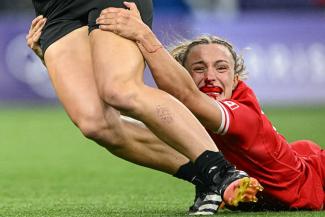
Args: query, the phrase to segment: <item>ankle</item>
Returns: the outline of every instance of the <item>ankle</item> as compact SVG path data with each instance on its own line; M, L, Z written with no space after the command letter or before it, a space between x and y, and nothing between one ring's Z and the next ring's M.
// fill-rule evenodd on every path
M209 186L212 185L219 185L222 181L225 174L229 169L234 169L236 168L232 165L226 160L221 152L215 152L207 150L208 151L203 152L195 161L194 163L194 167L196 170L199 177L205 184Z

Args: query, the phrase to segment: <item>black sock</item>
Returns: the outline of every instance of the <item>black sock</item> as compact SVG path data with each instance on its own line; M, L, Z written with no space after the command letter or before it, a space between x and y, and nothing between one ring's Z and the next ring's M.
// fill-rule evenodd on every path
M201 189L206 189L207 187L204 183L197 175L194 165L190 160L189 162L181 166L178 170L173 176L177 178L182 179L189 182L193 184Z
M221 152L214 152L208 150L204 152L195 160L194 167L197 172L198 176L205 184L209 186L213 184L217 184L218 185L221 180L218 178L222 178L224 173L231 168L235 168L226 160Z
M189 162L181 166L180 167L176 173L172 176L179 178L180 179L186 180L184 181L192 182L192 181L196 175L195 169L193 164L190 160Z

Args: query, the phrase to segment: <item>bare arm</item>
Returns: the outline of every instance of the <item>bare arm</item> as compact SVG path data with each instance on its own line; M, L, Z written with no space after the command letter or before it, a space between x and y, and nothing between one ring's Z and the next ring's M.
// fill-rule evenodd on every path
M143 45L158 40L152 32L141 39L138 43L139 47L147 62L155 80L159 88L169 93L177 98L189 108L205 127L213 131L217 131L219 128L221 120L221 116L219 108L213 100L199 90L187 70L176 61L169 53L166 49L162 48L154 52L149 52Z
M126 3L126 6L131 10L127 10L119 8L110 8L103 10L97 22L102 30L112 31L126 38L136 41L151 70L154 78L159 88L169 93L177 98L188 107L204 126L213 131L217 131L221 122L221 113L219 108L214 101L199 90L186 69L177 62L162 45L153 32L142 22L135 4L131 3Z

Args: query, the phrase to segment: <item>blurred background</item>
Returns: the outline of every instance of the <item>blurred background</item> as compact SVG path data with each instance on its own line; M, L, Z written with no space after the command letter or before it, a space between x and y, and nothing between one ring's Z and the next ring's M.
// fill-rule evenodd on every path
M189 0L154 0L155 11L154 24L153 28L160 38L166 45L184 38L192 38L202 33L215 34L227 39L234 44L238 52L244 55L249 73L248 83L254 88L262 104L271 105L286 105L325 104L325 0ZM1 0L0 9L0 105L16 102L31 103L41 103L56 102L55 94L48 79L46 70L41 63L26 46L25 39L30 23L34 16L31 0ZM148 70L145 77L145 82L151 86L155 85Z

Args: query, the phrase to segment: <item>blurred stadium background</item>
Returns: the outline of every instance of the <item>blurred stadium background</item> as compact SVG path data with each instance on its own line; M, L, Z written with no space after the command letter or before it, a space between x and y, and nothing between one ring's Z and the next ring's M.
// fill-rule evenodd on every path
M62 108L58 103L44 67L38 59L26 46L25 37L34 16L31 0L1 0L0 5L0 199L0 216L131 216L183 216L193 199L193 188L169 176L129 164L111 156L107 157L107 152L83 138L79 132L68 119ZM154 0L155 15L153 28L163 42L167 45L183 38L191 38L203 33L214 34L230 40L244 56L249 73L248 83L255 89L257 95L277 129L287 137L289 141L308 138L325 145L324 127L325 119L325 0ZM322 213L280 213L278 214L254 214L254 216L322 216ZM147 70L144 81L151 86L156 86Z
M191 38L203 33L215 34L230 40L245 57L250 76L248 82L255 90L262 103L267 104L325 104L325 0L199 0L154 0L155 8L154 30L159 36L161 40L167 44L181 38ZM34 16L34 12L30 0L2 0L0 4L0 92L0 104L15 101L36 102L46 102L53 101L55 95L48 80L45 68L42 65L26 46L24 39L30 23ZM146 84L155 85L148 71L145 78Z

